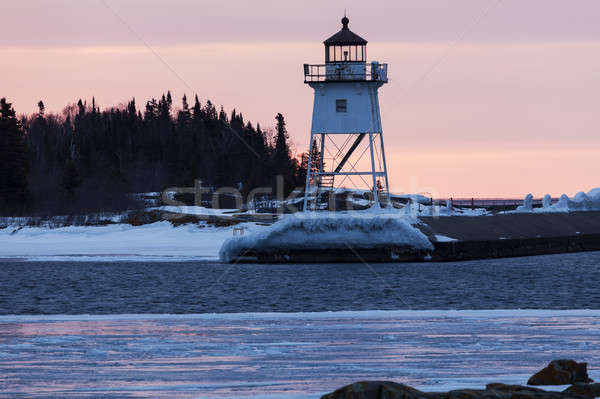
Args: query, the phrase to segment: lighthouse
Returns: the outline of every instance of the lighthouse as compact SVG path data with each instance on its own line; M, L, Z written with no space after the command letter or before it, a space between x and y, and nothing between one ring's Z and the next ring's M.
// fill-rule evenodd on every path
M332 192L352 180L358 190L363 188L372 192L375 207L389 204L389 183L387 173L378 94L378 89L387 82L387 64L376 62L367 62L367 41L356 34L349 29L349 19L344 15L341 30L324 41L325 64L304 64L304 82L314 90L314 100L306 181L304 203L304 210L317 207L319 194L327 191ZM312 151L315 142L319 153L318 157ZM308 199L314 195L314 201Z

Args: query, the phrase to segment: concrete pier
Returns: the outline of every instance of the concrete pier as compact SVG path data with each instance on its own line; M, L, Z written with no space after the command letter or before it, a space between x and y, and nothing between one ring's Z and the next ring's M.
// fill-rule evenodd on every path
M307 250L307 249L266 250L258 251L250 248L233 262L281 263L384 262L453 261L539 255L589 251L600 251L600 212L571 212L573 213L519 214L505 214L480 216L421 217L418 227L429 239L434 247L433 251L416 250L404 247L373 247L365 248L355 247Z
M431 255L433 261L450 261L551 254L600 250L600 212L571 212L573 213L517 214L503 214L491 216L462 217L421 217L422 224L419 228L434 242L435 249ZM455 241L444 241L439 235L457 240Z

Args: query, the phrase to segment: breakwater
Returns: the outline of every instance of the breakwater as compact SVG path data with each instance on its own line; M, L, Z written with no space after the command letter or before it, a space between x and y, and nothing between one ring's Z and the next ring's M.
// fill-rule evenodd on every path
M370 262L452 261L527 256L590 251L600 251L600 212L572 212L570 213L519 213L475 216L422 217L416 227L429 238L433 246L432 250L417 249L401 245L395 246L385 245L360 247L356 245L336 246L331 248L295 249L291 246L284 248L248 248L231 261L241 262L284 263Z

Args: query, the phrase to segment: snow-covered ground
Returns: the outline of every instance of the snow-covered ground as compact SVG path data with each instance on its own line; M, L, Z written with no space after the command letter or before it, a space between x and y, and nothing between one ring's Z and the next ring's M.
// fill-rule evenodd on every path
M209 216L216 216L231 215L236 213L240 213L238 209L220 209L208 208L200 206L163 206L155 208L150 208L149 211L154 209L162 211L188 215Z
M227 227L217 227L206 225L189 224L176 227L166 221L140 226L133 226L126 224L120 224L101 226L73 226L50 229L37 227L11 228L0 229L0 258L18 258L28 260L109 260L113 261L120 260L132 261L153 260L157 261L168 260L204 260L213 261L218 260L218 252L223 242L234 234L234 228L243 228L246 234L261 229L256 224L248 223Z
M216 227L206 224L187 224L175 227L170 222L165 221L139 226L132 226L128 224L115 224L102 226L32 227L21 227L24 223L15 223L6 228L0 230L0 258L32 260L97 261L103 260L128 261L219 260L219 252L224 243L231 238L221 257L225 260L230 259L227 255L242 247L281 244L286 240L296 246L306 245L313 246L325 243L328 247L336 244L368 247L379 244L411 245L417 248L429 248L430 244L426 237L411 225L417 221L418 216L431 215L457 215L456 211L448 207L433 207L414 203L402 209L394 209L335 212L300 213L284 215L281 221L271 227L250 223L245 223L227 227ZM235 210L213 210L197 206L152 208L174 213L207 216L215 215L224 216L232 214ZM233 237L240 234L239 229L243 229L243 236ZM477 210L468 214L480 214Z
M0 344L0 397L33 397L38 398L79 397L228 398L318 398L321 394L358 380L395 380L426 391L439 391L457 388L482 388L489 382L525 384L529 376L555 358L568 358L589 362L590 376L596 380L600 375L600 310L571 310L411 311L407 310L309 313L262 313L183 315L140 315L0 316L1 335Z
M331 242L340 242L336 237L342 236L353 245L359 245L357 241L381 243L383 238L393 238L396 244L412 244L423 241L421 235L409 225L420 216L470 216L490 215L485 209L454 209L449 203L444 206L423 204L418 199L399 209L354 211L333 213L325 212L320 213L323 219L308 226L311 216L307 218L303 213L288 215L272 229L252 223L247 223L233 227L219 227L191 224L175 227L166 221L136 227L126 224L118 224L103 226L73 226L57 228L43 227L18 227L26 224L26 220L12 218L8 228L0 229L0 258L17 258L29 260L198 260L215 261L219 259L219 251L225 241L241 227L246 234L242 238L229 241L229 248L223 252L223 259L227 259L229 251L251 242L252 246L268 241L290 239L296 244L310 241L314 244L326 238ZM551 204L550 197L546 195L543 208L532 208L532 196L528 195L523 204L515 212L560 212L600 210L600 187L585 193L581 192L571 198L564 194L557 203ZM164 206L153 209L182 214L206 216L227 216L236 213L236 209L223 209L215 210L197 206ZM367 219L382 216L383 211L391 222L385 228L395 228L395 234L380 229L382 224L373 218L370 225ZM330 232L337 222L336 235L326 237L322 234L327 228ZM113 220L120 220L122 216L114 216ZM311 234L299 234L302 229ZM351 221L362 220L362 225ZM448 240L444 237L437 240Z

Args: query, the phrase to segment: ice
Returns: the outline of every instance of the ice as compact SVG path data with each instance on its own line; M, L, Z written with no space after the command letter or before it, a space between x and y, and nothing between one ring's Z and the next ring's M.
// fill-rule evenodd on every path
M551 206L551 202L552 200L550 195L548 194L546 194L543 199L543 203L542 205L543 209L547 209Z
M533 208L532 203L533 198L532 194L528 194L523 204L511 213L541 213L562 212L564 213L576 211L600 211L600 188L591 189L588 193L583 192L579 192L571 198L567 194L562 194L557 203L551 204L551 199L549 194L545 194L541 208Z
M417 249L434 249L425 235L412 225L417 220L396 212L390 213L372 211L335 212L309 212L284 215L275 223L269 227L255 233L228 239L223 245L219 253L221 261L229 262L249 249L261 250L286 249L345 248L349 247L368 248L379 246L406 246Z
M358 380L385 379L407 384L426 391L442 391L458 388L482 388L489 382L525 384L529 376L555 358L569 358L590 363L590 377L599 378L597 360L600 356L600 310L531 310L485 310L361 311L294 313L184 314L79 315L1 316L0 365L2 396L47 398L64 397L123 397L140 396L158 398L317 398L324 393Z
M600 199L600 188L597 188L590 190L587 195L595 200Z
M458 241L458 240L453 238L442 235L435 235L435 240L438 242L447 242Z
M531 212L533 208L533 196L530 192L525 198L523 205L519 206L516 211L519 212Z

